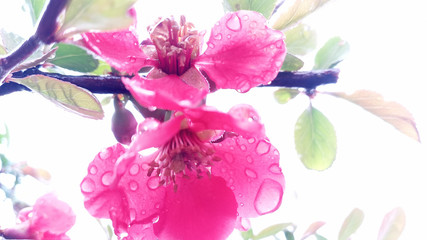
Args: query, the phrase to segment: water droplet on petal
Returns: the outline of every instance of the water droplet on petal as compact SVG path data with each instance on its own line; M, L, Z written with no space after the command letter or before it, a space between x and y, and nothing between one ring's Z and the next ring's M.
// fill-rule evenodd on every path
M147 214L146 213L146 211L144 210L140 213L143 215Z
M154 190L158 188L159 186L159 179L156 175L156 177L152 177L147 181L147 185L149 189Z
M112 184L113 180L113 172L109 171L109 172L104 173L101 178L101 181L103 185L108 186Z
M94 166L94 165L89 168L89 173L93 175L97 174L98 170L96 166Z
M95 188L95 184L93 180L89 178L85 178L81 184L81 191L85 193L90 193L94 192Z
M235 190L235 186L231 185L233 186L230 186L230 188L233 192Z
M215 35L214 38L216 40L221 40L222 39L222 35L223 34L219 33Z
M152 219L152 223L157 223L159 220L159 216L157 216Z
M257 178L257 174L254 170L247 168L245 170L246 177L247 176L251 178L255 178L253 179Z
M275 154L273 155L279 156L279 152L276 148L273 153Z
M244 205L244 203L241 202L240 205L242 208Z
M284 41L282 40L278 40L278 42L277 40L275 44L276 48L280 49L283 48L284 44Z
M246 158L249 163L253 163L253 159L252 156L247 156Z
M256 21L252 21L249 25L250 28L255 29L257 26L257 22Z
M238 195L240 198L243 197L243 196L240 192Z
M240 18L235 14L233 14L233 16L229 19L227 20L226 24L227 28L233 31L240 31L242 27Z
M262 184L258 190L255 200L254 204L256 212L261 215L269 213L274 211L277 210L281 203L282 198L283 194L283 189L281 185L281 184L274 180L270 179L265 179Z
M248 148L244 145L240 145L240 149L243 151L246 151L247 149Z
M100 155L98 155L100 159L104 160L108 159L111 155L112 154L112 150L111 148L107 148L103 150L98 154Z
M137 213L135 209L131 208L130 210L129 208L130 218L132 222L136 217L136 215Z
M231 35L229 33L227 36L228 39L231 39Z
M129 187L131 191L135 191L139 189L138 188L139 186L137 182L132 180L131 182L130 180Z
M224 173L227 171L226 168L221 168L221 172Z
M270 150L271 144L265 140L260 140L256 148L256 153L260 155L264 155L268 153Z
M155 208L158 209L160 208L160 203L156 203L158 204L155 204Z
M215 44L212 43L208 43L208 47L211 48L215 48Z
M130 63L135 63L136 61L136 57L134 56L129 56L128 58Z
M248 83L250 82L245 81L241 81L237 86L237 88L238 92L243 93L244 93L248 92L251 88L250 84Z
M139 165L135 163L135 164L132 165L129 169L129 174L133 176L137 175L139 172Z
M233 155L232 155L229 153L225 153L224 156L225 160L229 163L230 163L230 164L234 162L234 158Z
M251 227L251 226L250 222L248 218L244 218L240 217L239 220L240 225L243 230L248 231Z
M271 173L280 175L281 174L282 174L281 168L280 168L279 164L275 163L271 165L270 164L269 170Z
M249 144L253 144L255 142L255 138L250 138L247 140Z
M249 16L247 15L245 15L241 18L245 21L247 21L249 18Z

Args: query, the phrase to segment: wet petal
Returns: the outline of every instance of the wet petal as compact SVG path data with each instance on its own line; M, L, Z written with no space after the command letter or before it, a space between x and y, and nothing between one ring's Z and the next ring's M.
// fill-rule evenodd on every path
M259 13L248 11L230 12L220 20L212 29L209 41L207 43L208 47L204 54L195 60L195 64L208 74L210 79L216 83L217 88L226 88L235 89L242 92L246 92L251 88L262 84L266 84L273 80L276 76L281 67L286 54L286 49L284 41L284 35L279 31L273 30L267 27L265 18Z
M238 206L239 216L245 218L254 217L272 212L278 209L281 203L285 185L284 178L279 165L279 154L276 148L266 139L235 137L233 138L228 138L221 142L214 144L216 151L216 155L222 159L222 160L214 164L212 168L212 175L223 177L226 181L228 186L232 189L235 195Z
M210 178L206 177L199 179L193 177L189 179L181 178L178 179L178 190L174 192L173 187L169 186L165 201L165 208L159 216L159 221L154 224L154 231L159 239L175 239L179 240L192 239L208 240L215 239L226 239L233 230L237 215L235 198L233 193L227 186L222 178L214 177Z
M130 226L128 234L130 234L126 237L122 239L124 240L145 240L156 239L158 238L154 235L152 223L148 224L133 224Z
M43 196L38 199L33 207L32 215L31 220L31 228L36 231L41 232L49 232L53 234L62 234L68 231L74 225L76 217L70 206L66 203L60 200L52 193Z
M201 101L207 94L207 90L203 89L198 89L186 84L176 75L169 75L159 79L149 79L138 76L136 76L132 79L124 78L122 80L126 87L131 93L134 98L143 106L148 107L153 107L170 110L180 110L184 108L192 108L200 106Z
M134 33L125 29L125 31L96 33L86 33L82 35L88 49L89 49L98 55L106 61L112 66L117 69L132 74L136 74L143 66L156 66L157 62L154 60L147 57L140 48L138 40Z
M234 114L223 113L207 107L204 107L196 109L190 109L184 110L184 114L189 118L191 122L190 127L193 131L200 131L208 129L217 130L222 130L234 132L244 136L257 136L261 137L265 135L264 130L264 126L259 122L249 118L245 118L238 115Z

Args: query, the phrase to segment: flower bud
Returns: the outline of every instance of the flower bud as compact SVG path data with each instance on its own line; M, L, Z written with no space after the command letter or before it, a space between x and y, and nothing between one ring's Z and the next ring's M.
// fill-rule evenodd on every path
M133 115L130 111L123 107L118 107L113 115L112 120L112 130L115 137L117 141L121 143L126 145L130 144L132 136L135 134L137 125L137 121Z

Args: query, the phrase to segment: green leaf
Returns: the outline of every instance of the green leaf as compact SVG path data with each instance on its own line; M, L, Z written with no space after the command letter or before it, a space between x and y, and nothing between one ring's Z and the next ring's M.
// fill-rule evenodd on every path
M253 238L254 236L253 231L254 230L250 229L247 231L241 231L241 235L244 240L254 239Z
M274 96L277 102L281 104L285 104L286 103L290 100L292 99L300 93L300 91L296 89L286 88L280 88L274 92Z
M59 106L84 117L95 119L102 119L104 115L102 107L96 97L88 91L73 84L41 75L34 75L24 78L12 78L11 81L24 85L34 91L39 93Z
M96 75L107 75L112 72L112 70L111 66L107 63L103 61L99 61L98 59L98 66L95 70L91 72L91 74Z
M284 61L280 70L283 71L296 71L300 69L304 66L304 62L302 60L295 56L289 53L287 53Z
M285 9L276 20L273 25L272 29L282 30L288 27L297 22L316 10L324 4L330 0L286 0L280 9Z
M261 13L267 20L270 17L276 5L277 0L224 0L223 5L225 10L228 11L248 10L255 11Z
M97 69L98 65L98 60L95 59L83 49L74 45L62 43L56 45L58 48L53 59L47 60L51 63L64 68L75 71L84 73L91 72Z
M285 233L286 240L295 240L295 238L293 232L289 231L285 231L284 233Z
M44 7L46 0L26 0L26 2L30 9L30 14L32 18L34 26L36 24Z
M324 225L325 223L326 222L318 221L313 223L312 223L305 232L302 238L300 239L303 240L307 238L312 235L315 235L318 229Z
M262 239L267 237L272 236L278 233L283 231L288 227L294 225L291 223L279 223L281 224L276 224L266 228L261 231L261 232L254 236L254 240Z
M328 240L326 238L316 233L315 235L317 240Z
M323 47L318 51L315 57L315 64L313 68L315 70L332 68L344 59L344 56L349 52L350 48L349 43L343 40L339 37L334 37L327 41Z
M63 24L56 35L60 38L66 38L78 33L82 33L91 30L97 30L102 31L122 29L130 26L133 21L132 17L128 14L128 11L137 0L72 0L67 7Z
M2 46L0 44L0 55L6 55L7 54L6 49Z
M101 101L101 105L104 106L108 105L111 101L113 99L113 95L108 96L104 97Z
M350 239L351 235L355 233L362 223L364 218L364 214L362 210L355 208L346 218L342 225L338 236L338 240L346 240Z
M315 31L308 26L304 24L298 24L297 26L286 31L284 33L286 37L285 42L286 42L286 46L288 53L295 55L304 55L316 48L317 40L317 35Z
M395 208L384 217L378 236L377 240L397 240L401 234L405 226L406 218L403 209L399 208Z
M6 124L4 124L4 133L2 132L0 132L0 144L4 144L5 141L7 146L8 146L10 141L10 137L9 130Z
M402 133L420 142L420 137L416 125L415 120L411 113L404 107L400 104L396 102L390 101L385 101L383 97L378 93L372 91L366 90L359 90L351 94L347 94L343 92L327 92L327 94L347 100L363 108L367 111L375 115L390 124Z
M0 170L5 167L9 165L9 161L5 156L5 155L0 153L0 159L1 161Z
M337 146L335 131L333 126L327 118L319 111L310 105L302 114L298 119L296 124L294 133L296 149L302 162L308 169L317 170L324 170L330 167L335 159Z

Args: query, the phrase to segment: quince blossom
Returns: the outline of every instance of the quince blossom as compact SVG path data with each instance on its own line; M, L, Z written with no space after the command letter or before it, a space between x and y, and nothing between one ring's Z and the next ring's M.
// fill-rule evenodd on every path
M0 235L6 239L24 239L47 240L69 240L70 238L65 234L74 225L76 216L70 207L65 202L58 200L56 196L52 193L50 193L38 198L33 207L23 209L18 213L19 224L12 228L8 228L4 230L0 230Z
M197 107L208 92L218 89L235 89L241 92L247 92L253 87L271 82L277 75L281 67L286 54L286 49L282 32L271 29L266 26L266 19L258 12L242 11L228 13L215 24L211 31L206 50L202 53L203 34L193 30L193 25L189 23L182 17L179 24L172 17L161 20L155 25L149 28L150 40L143 41L140 47L136 33L130 30L100 33L85 33L83 37L87 47L104 59L115 68L135 76L131 78L123 78L123 83L141 105L147 107L155 107L170 110L179 110L190 107ZM153 67L146 77L137 74L140 69L148 66Z
M279 166L279 153L265 136L263 127L256 112L249 105L233 107L227 114L203 107L195 109L187 109L177 113L168 121L161 123L153 119L147 119L140 124L129 149L125 149L121 144L117 144L99 153L88 167L88 174L81 183L81 190L85 197L85 206L92 215L99 218L110 218L113 222L116 234L122 239L130 240L137 239L226 239L235 227L243 229L247 218L255 217L275 211L280 206L284 189L284 177ZM157 150L146 155L143 150L148 150L153 148Z

